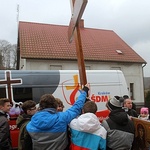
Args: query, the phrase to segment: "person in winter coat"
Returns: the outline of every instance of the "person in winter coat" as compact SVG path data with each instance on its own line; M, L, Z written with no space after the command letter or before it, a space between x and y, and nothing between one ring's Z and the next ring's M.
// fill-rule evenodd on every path
M82 115L79 116L79 117L72 120L69 126L70 126L71 136L71 141L70 150L106 150L106 137L107 133L105 129L101 124L99 120L95 114L97 110L97 106L93 101L89 101L85 103L82 110Z
M39 103L40 111L39 111L32 117L30 122L28 123L26 128L30 135L32 139L33 145L33 149L36 150L64 150L67 146L68 145L67 128L68 125L71 121L73 119L79 115L84 104L87 96L88 96L89 87L88 83L83 89L81 93L76 101L71 108L63 112L58 112L57 109L58 105L56 100L55 99L52 94L44 94L41 98Z
M137 112L133 109L132 110L133 105L132 100L129 98L125 99L124 100L123 106L129 110L126 112L129 116L134 117L138 117L138 116Z
M107 150L130 150L132 146L133 143L135 130L133 122L130 120L127 114L123 108L122 110L122 107L124 99L118 96L116 97L114 97L108 101L106 105L107 107L110 111L109 118L105 120L103 120L102 124L107 131Z
M10 100L6 98L1 98L0 101L0 150L11 150L12 148L11 144L10 131L9 125L7 117L7 115L9 112L11 108Z
M24 102L22 106L22 109L24 113L18 116L17 120L16 121L17 126L20 130L19 133L18 146L18 150L32 150L32 140L29 134L26 129L27 122L28 123L31 119L31 118L36 112L37 111L36 104L33 100L28 100Z

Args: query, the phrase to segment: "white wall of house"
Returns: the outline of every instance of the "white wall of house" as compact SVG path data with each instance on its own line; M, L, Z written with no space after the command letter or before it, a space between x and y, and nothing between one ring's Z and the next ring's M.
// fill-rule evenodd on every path
M125 76L129 90L130 92L130 84L133 84L134 97L133 101L136 103L140 103L138 104L144 103L144 95L143 76L143 72L142 65L138 63L124 63L106 62L92 62L88 61L90 62L85 62L86 69L93 70L107 70L113 69L118 70L122 70ZM20 69L25 70L77 70L78 68L77 61L73 61L57 60L45 60L27 59L21 59L20 65Z

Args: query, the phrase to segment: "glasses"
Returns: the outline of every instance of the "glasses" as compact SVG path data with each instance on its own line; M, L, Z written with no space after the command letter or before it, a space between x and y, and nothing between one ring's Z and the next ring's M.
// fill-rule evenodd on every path
M30 108L29 110L36 110L36 107L32 107L34 108Z

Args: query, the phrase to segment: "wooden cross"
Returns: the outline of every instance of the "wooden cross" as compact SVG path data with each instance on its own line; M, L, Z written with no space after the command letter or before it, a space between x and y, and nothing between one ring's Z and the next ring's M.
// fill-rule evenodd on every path
M87 83L85 67L84 60L83 52L82 47L80 31L79 23L85 8L87 3L87 0L71 0L72 15L69 26L68 31L68 39L71 44L73 37L74 34L75 44L76 42L76 48L78 64L80 79L81 85L85 85Z
M13 92L11 87L13 86L11 85L22 84L22 79L11 79L11 73L8 71L6 71L5 74L5 80L0 80L0 85L6 85L6 95L8 99L9 99L11 104L13 104Z

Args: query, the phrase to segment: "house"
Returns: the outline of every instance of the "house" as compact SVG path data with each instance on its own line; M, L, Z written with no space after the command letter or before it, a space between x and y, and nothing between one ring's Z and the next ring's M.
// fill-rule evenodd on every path
M75 42L74 41L70 44L68 41L68 26L47 24L28 22L19 22L18 38L18 42L17 55L18 56L17 63L17 69L30 70L73 70L78 69L77 57L76 52ZM137 105L144 105L144 97L143 74L143 68L145 64L146 66L146 61L141 57L128 45L112 30L107 30L88 28L83 27L85 22L81 21L80 26L80 31L81 35L83 52L84 56L85 64L85 68L91 70L108 70L113 69L122 70L125 76L128 86L130 96Z

